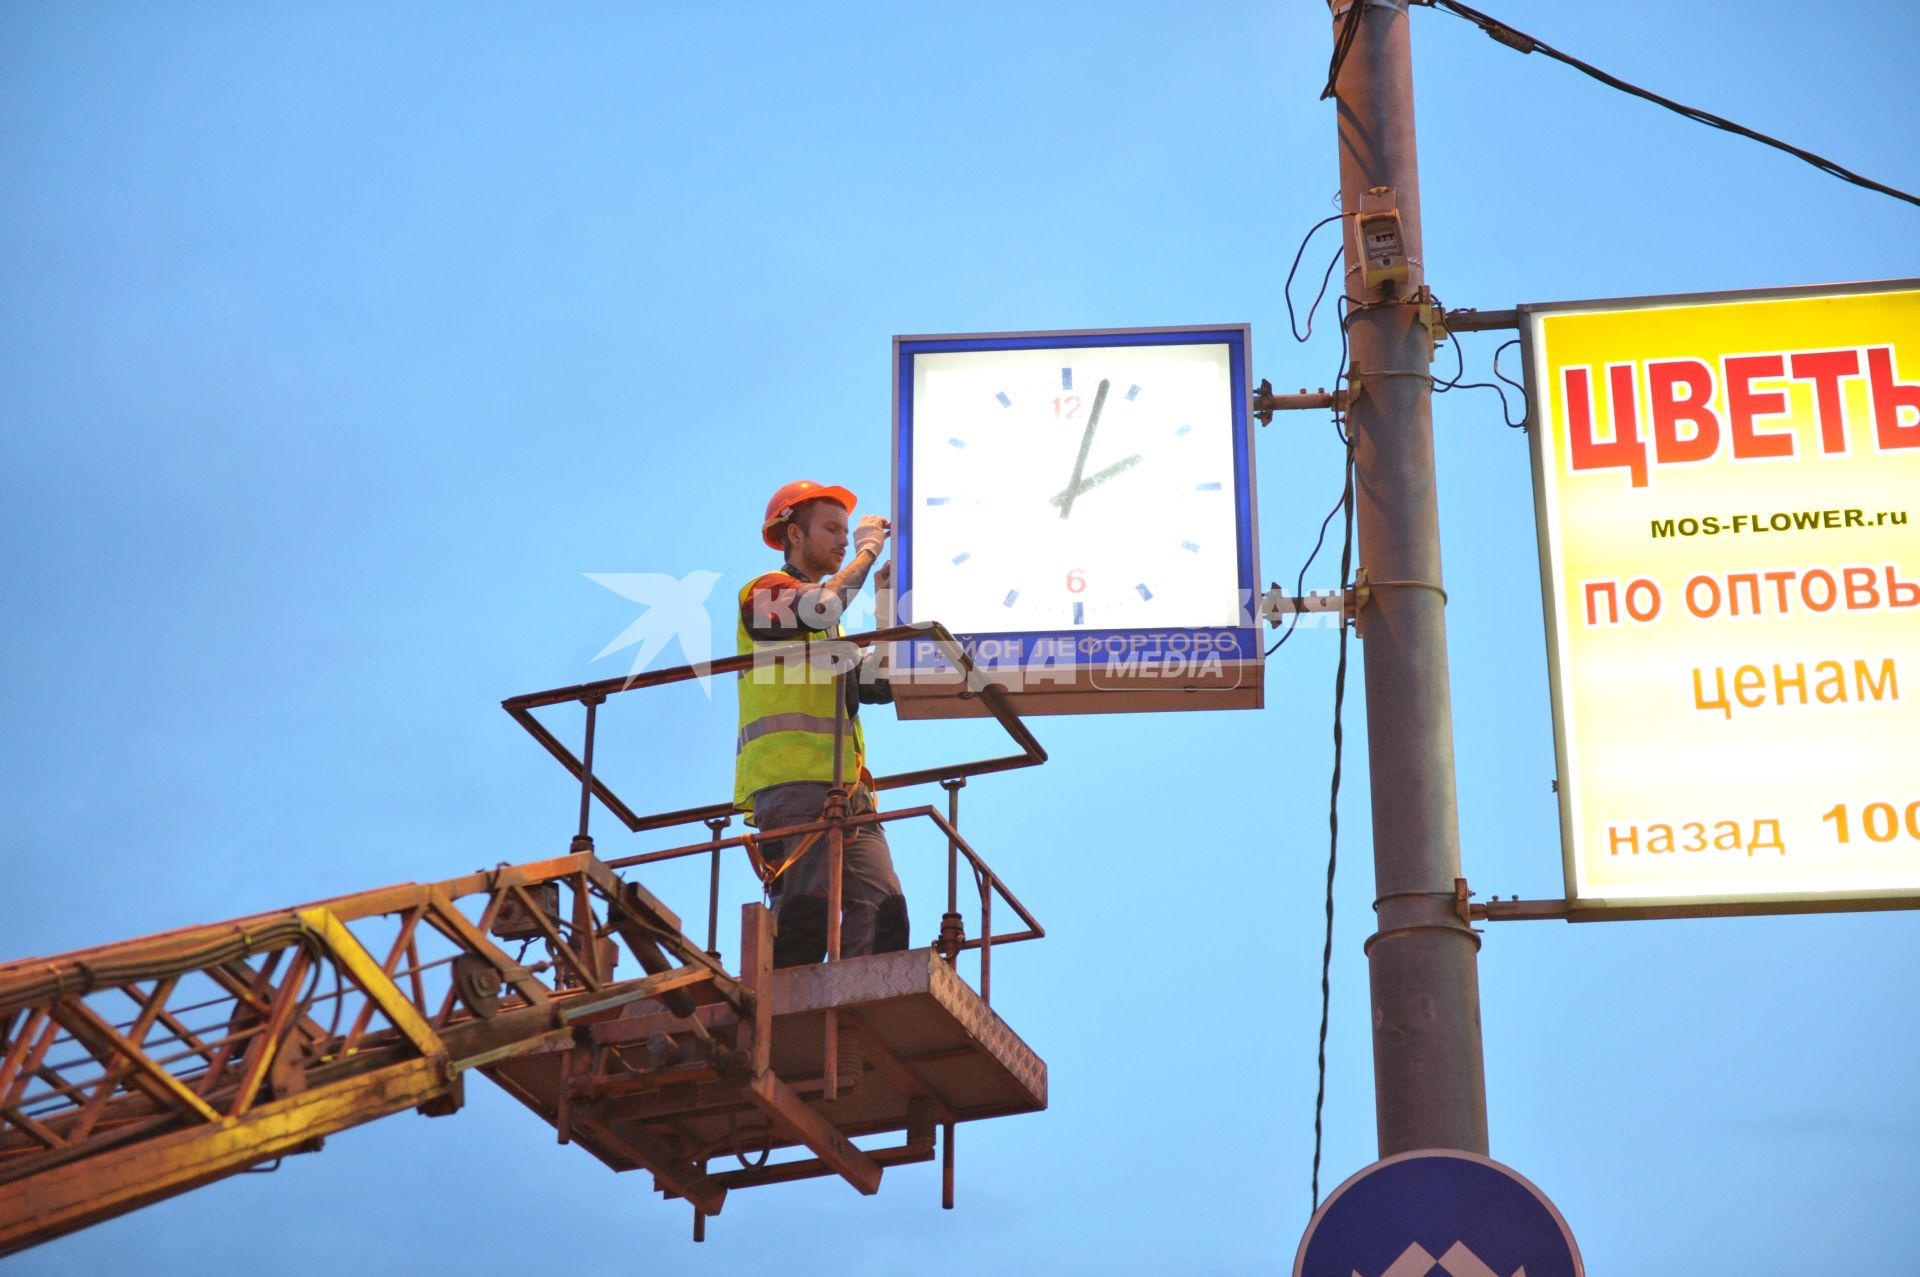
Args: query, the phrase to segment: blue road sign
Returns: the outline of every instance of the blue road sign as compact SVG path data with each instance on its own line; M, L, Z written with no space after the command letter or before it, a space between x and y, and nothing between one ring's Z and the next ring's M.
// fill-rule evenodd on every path
M1571 1233L1556 1207L1532 1184L1513 1170L1490 1159L1462 1151L1437 1149L1398 1154L1365 1168L1340 1185L1316 1211L1299 1246L1293 1277L1538 1277L1583 1277L1584 1268Z

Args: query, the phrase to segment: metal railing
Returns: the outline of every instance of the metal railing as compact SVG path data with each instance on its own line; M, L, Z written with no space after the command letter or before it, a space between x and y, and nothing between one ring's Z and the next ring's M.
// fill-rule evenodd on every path
M758 845L794 837L823 836L829 858L828 961L839 960L842 845L856 829L910 819L930 819L949 846L947 906L935 947L952 964L966 949L980 951L982 1000L990 1001L992 947L1044 937L1046 931L958 830L958 792L970 777L1045 763L1046 752L1012 707L1001 688L980 673L961 644L939 623L914 623L821 640L762 645L757 651L719 660L525 694L503 701L503 708L581 784L576 850L591 849L590 816L595 799L630 831L640 833L704 821L711 832L708 840L606 861L617 869L705 854L709 856L708 949L717 950L721 853L740 847L758 857ZM978 698L1019 749L1017 754L900 772L873 779L875 792L938 782L948 793L946 814L929 805L854 814L845 810L846 778L837 775L821 820L730 837L723 833L737 812L731 801L640 816L593 769L600 706L616 695L723 674L747 674L765 662L821 659L851 678L862 651L880 644L906 641L932 642L960 677L951 685L956 698ZM572 703L584 708L582 747L577 757L532 711ZM964 860L976 886L980 916L979 934L968 940L960 908L960 864ZM992 920L996 896L1020 919L1021 930L995 934ZM844 697L835 695L836 744L844 728ZM835 748L837 773L842 751Z

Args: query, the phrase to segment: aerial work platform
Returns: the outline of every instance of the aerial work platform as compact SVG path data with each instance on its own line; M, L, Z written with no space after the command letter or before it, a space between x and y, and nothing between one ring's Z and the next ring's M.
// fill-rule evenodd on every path
M958 795L968 776L1040 763L1046 755L990 687L978 690L1022 749L1018 755L878 780L879 790L938 781L948 794L945 814L929 806L851 814L837 802L814 824L728 836L725 804L640 819L592 773L595 707L616 692L744 667L739 657L697 672L690 667L515 699L506 705L582 782L580 825L569 854L431 883L407 883L51 957L0 963L0 1256L289 1155L320 1151L327 1135L407 1110L442 1117L463 1106L465 1073L480 1070L614 1170L647 1170L662 1193L692 1202L696 1240L731 1190L832 1174L871 1194L887 1167L944 1156L943 1203L952 1206L956 1124L1046 1107L1046 1065L989 1007L994 948L1043 936L1042 927L958 832ZM835 867L829 917L837 920L838 866L846 833L863 825L924 820L936 827L947 851L947 907L932 945L879 956L839 959L837 921L830 924L827 963L773 970L770 915L758 899L741 906L741 944L731 971L717 948L722 855L745 855L758 866L762 838L809 837ZM690 937L679 916L629 873L643 865L699 856L711 863L704 948ZM704 821L711 837L690 845L602 860L585 828L595 796L634 832ZM586 706L586 746L578 760L531 715L531 708L568 702ZM996 906L1018 918L1018 930L994 931ZM968 952L978 959L977 990L960 973ZM852 639L869 644L924 629Z
M609 861L616 869L705 854L711 858L707 951L716 953L721 855L737 847L745 850L764 879L773 871L760 857L762 842L795 838L830 861L827 962L814 966L772 970L771 918L758 903L743 909L740 984L748 996L744 1005L715 1000L694 1008L640 1004L594 1022L573 1047L524 1054L488 1070L498 1083L554 1125L562 1142L577 1142L616 1170L648 1169L659 1192L694 1204L696 1240L731 1189L837 1174L865 1194L875 1192L885 1167L943 1157L942 1205L953 1206L954 1134L958 1122L1043 1110L1047 1104L1045 1063L990 1008L993 947L1043 937L1044 930L958 832L958 798L970 776L1040 764L1047 757L998 687L976 674L965 651L938 625L915 625L822 642L796 643L697 667L665 670L512 698L503 706L581 785L577 847L590 848L589 817L596 802L634 833L704 822L710 841ZM638 817L592 769L600 706L615 695L701 676L748 672L757 660L803 660L844 675L858 670L863 648L910 640L936 644L962 675L951 694L979 702L1020 748L1015 755L878 778L876 791L938 781L948 796L945 816L930 806L850 815L838 785L819 822L725 838L730 803ZM861 825L930 819L947 840L947 903L932 947L843 959L838 951L842 841ZM577 758L533 713L570 702L584 707L582 749ZM977 892L978 938L968 940L959 887L964 875ZM1016 914L1022 929L999 935L992 930L996 899ZM978 950L979 992L958 975L959 957ZM852 1139L896 1133L900 1143L855 1147ZM803 1148L808 1155L773 1160L776 1154Z

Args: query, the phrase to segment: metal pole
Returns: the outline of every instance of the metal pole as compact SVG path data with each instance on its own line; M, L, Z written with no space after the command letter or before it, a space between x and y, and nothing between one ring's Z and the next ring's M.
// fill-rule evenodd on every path
M955 1203L955 1188L956 1170L955 1139L956 1123L946 1122L942 1132L942 1209L953 1210Z
M980 895L982 921L981 930L980 965L980 992L982 1003L990 1006L991 956L993 937L991 914L994 882L989 874L982 876Z
M711 853L709 893L709 914L706 953L717 961L721 956L717 946L717 912L720 888L721 864L720 860L721 850L719 846L724 832L730 822L730 817L711 817L706 822L710 830L715 847Z
M833 681L835 711L833 780L826 800L824 814L829 823L827 832L828 878L826 962L834 964L841 956L842 931L844 847L844 821L848 809L844 778L842 752L846 726L845 686L837 672ZM823 1069L822 1101L831 1102L838 1098L839 1044L837 1009L830 1007L824 1012ZM838 660L837 644L833 660Z
M1428 1146L1488 1153L1488 1135L1477 979L1478 937L1454 907L1460 859L1431 417L1430 346L1423 264L1407 0L1331 0L1337 41L1352 3L1363 7L1337 82L1338 130L1346 251L1352 373L1348 422L1355 450L1357 521L1361 568L1371 595L1357 618L1362 625L1375 862L1377 931L1368 941L1378 1139L1381 1157ZM1354 220L1366 191L1391 187L1408 269L1406 280L1363 287L1362 250Z
M950 834L948 840L947 895L946 911L943 915L936 949L940 951L952 967L957 965L963 933L963 922L958 910L957 892L958 840ZM959 791L966 783L965 777L948 777L939 782L948 794L948 826L957 832Z
M593 791L593 765L597 707L603 698L596 696L585 697L586 715L581 774L582 787L579 817L579 824L576 842L583 843L590 849L589 821Z

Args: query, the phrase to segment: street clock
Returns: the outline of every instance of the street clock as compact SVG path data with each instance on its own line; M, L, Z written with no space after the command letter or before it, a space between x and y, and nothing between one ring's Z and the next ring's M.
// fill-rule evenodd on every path
M1258 706L1261 695L1248 394L1248 328L1222 327L896 337L894 510L897 618L944 623L1027 713ZM936 690L952 673L930 645L912 644L894 654L902 717L945 716L974 708Z

